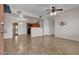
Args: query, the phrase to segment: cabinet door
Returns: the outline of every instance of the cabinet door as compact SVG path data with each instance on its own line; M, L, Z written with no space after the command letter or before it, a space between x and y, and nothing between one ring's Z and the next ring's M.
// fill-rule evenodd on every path
M3 25L4 21L4 9L2 4L0 4L0 54L4 54L4 31L3 33L4 29L4 23Z

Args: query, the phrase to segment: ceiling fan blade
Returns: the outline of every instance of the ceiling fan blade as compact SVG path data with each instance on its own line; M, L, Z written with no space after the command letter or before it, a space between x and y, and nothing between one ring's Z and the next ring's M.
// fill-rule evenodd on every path
M46 9L46 11L51 11L51 9Z
M63 9L56 9L56 11L63 11Z
M47 14L51 13L52 12L48 12Z

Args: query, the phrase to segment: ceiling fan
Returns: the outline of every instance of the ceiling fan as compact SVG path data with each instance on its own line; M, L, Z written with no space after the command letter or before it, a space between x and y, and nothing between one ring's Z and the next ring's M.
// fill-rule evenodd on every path
M63 11L63 9L58 9L54 6L53 5L51 9L47 9L45 10L49 12L46 14L50 14L52 17L52 15L56 15L56 12L59 11Z

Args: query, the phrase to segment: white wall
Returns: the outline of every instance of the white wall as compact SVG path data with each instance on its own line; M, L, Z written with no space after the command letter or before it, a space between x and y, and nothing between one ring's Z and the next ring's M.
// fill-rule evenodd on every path
M46 17L45 19L44 17L44 35L53 35L54 33L54 24L53 19L50 19Z
M50 20L49 23L50 21L49 25L50 29L49 32L50 30L50 35L54 35L55 33L55 28L54 19L48 19Z
M18 27L18 33L19 35L26 34L27 34L27 28L25 27L27 27L26 23L20 24L19 22Z
M18 18L14 16L9 14L5 14L5 22L4 26L6 31L6 33L4 33L4 38L12 38L13 34L13 25L11 25L15 22L19 23L18 24L18 31L19 35L22 34L26 34L27 33L26 24L27 22L35 22L39 19L36 19L32 18L35 20L29 19L28 19L25 21L19 21L17 20ZM54 24L51 19L50 19L46 17L45 19L44 17L44 24L42 20L41 22L43 23L39 23L45 26L44 27L44 28L43 27L42 25L41 27L42 29L37 31L40 31L39 35L33 32L33 35L34 37L38 35L39 36L43 36L43 34L40 33L43 33L43 29L44 29L44 34L45 35L53 35L54 33ZM19 24L22 22L23 22L23 25ZM28 20L29 20L30 21L28 21Z
M22 26L21 24L19 24L20 23L19 21L17 21L17 17L15 17L9 14L5 14L5 24L4 24L4 29L5 29L6 33L4 33L4 38L12 38L13 35L13 23L16 22L18 23L18 32L19 34L26 34L26 32L27 30L26 30L26 22L23 22ZM21 22L22 22L22 21Z
M74 8L70 10L60 13L62 14L57 15L53 18L55 18L55 36L58 37L64 38L68 39L75 40L79 41L79 6L78 8ZM59 25L59 21L60 23L62 21L66 21L67 23L67 24L63 26Z
M26 16L25 19L26 20L21 21L17 20L18 18L18 16L16 16L9 14L5 13L5 22L4 26L6 33L4 33L4 38L12 38L13 34L13 23L16 22L18 23L18 33L19 35L26 34L27 34L27 24L25 23L33 23L38 21L38 18L33 17L29 16L30 17ZM22 25L19 23L24 23Z
M39 37L39 36L44 36L44 35L54 35L54 30L55 28L54 28L55 26L54 26L54 23L52 19L49 19L48 17L45 17L41 19L42 22L40 23L41 24L41 27L38 28L33 28L31 29L31 37ZM40 19L39 19L40 20Z
M12 24L12 17L13 19L15 18L9 15L6 15L5 13L5 21L4 28L6 33L4 33L4 38L12 38L12 33L13 29L11 28L13 28L11 22Z
M50 24L48 19L46 18L44 18L44 35L50 35L50 29L49 24Z

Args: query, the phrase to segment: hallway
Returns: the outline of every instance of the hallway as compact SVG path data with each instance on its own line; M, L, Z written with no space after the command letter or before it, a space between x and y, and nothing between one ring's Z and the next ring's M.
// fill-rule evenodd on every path
M48 36L40 37L31 38L28 36L27 38L26 35L22 35L24 36L20 36L17 38L16 36L16 39L5 39L5 54L8 55L6 54L11 55L17 55L18 54L23 55L21 54L26 55L65 55L63 54L67 55L65 54L70 55L68 54L72 55L75 54L79 54L79 50L78 52L79 48L79 42L78 41L74 41L60 38L56 38L52 36Z

